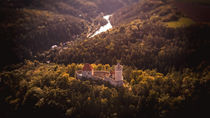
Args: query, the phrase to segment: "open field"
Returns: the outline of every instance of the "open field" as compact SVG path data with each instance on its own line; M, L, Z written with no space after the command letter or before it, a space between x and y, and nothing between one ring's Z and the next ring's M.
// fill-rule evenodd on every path
M191 25L195 24L195 23L192 19L183 17L181 18L177 21L173 21L169 22L166 23L167 27L174 28L187 27Z

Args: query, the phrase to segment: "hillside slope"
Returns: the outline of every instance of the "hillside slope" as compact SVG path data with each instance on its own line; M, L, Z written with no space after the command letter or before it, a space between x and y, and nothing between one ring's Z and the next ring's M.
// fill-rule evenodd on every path
M172 0L165 1L163 0L149 0L151 1L145 0L141 0L141 1L135 4L120 9L114 13L111 19L111 23L114 25L125 24L130 22L133 20L138 19L145 20L149 20L154 22L167 21L175 20L182 15L178 12L176 7L174 7L173 2Z
M209 61L210 57L206 54L209 49L210 45L209 37L210 29L208 25L198 23L189 18L184 16L174 8L172 8L170 3L164 3L160 1L161 5L156 5L157 1L153 5L153 1L151 4L156 7L148 10L144 8L145 12L140 12L139 16L144 16L151 12L158 12L152 15L147 18L133 18L126 23L119 24L109 31L101 34L91 39L80 40L58 48L47 51L38 57L42 61L48 61L67 64L72 63L83 63L87 62L92 63L115 64L117 59L121 60L122 63L126 65L131 65L138 68L143 69L149 69L157 68L161 72L168 72L171 68L180 69L186 67L195 67L199 66L209 65ZM146 4L142 4L146 1L141 1L144 2L139 4L138 8L142 8ZM172 9L167 13L165 13L165 9L162 10L162 8L168 8Z
M132 3L138 0L112 0L108 1L102 0L98 0L94 1L90 0L54 0L53 2L50 0L44 0L40 1L34 0L13 0L11 1L0 1L1 6L0 11L1 18L0 21L0 38L1 36L0 45L0 54L4 55L1 59L1 63L0 67L5 65L14 63L22 61L25 59L29 59L33 57L37 53L41 52L48 49L53 45L61 43L68 41L74 40L80 37L86 37L88 29L94 29L94 25L98 26L105 23L100 13L102 12L106 13L110 13L122 7ZM93 26L90 25L93 24Z

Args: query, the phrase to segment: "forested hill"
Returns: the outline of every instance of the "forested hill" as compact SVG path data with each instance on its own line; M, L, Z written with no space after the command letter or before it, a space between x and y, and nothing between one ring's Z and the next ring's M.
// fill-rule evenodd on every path
M0 75L0 90L1 94L0 98L1 118L29 118L45 117L56 118L70 118L74 117L79 118L105 118L109 117L122 118L184 118L188 117L192 118L205 117L209 115L209 109L210 101L209 103L210 96L209 92L210 88L210 69L209 67L200 72L193 72L191 69L187 68L182 71L174 71L165 75L154 70L137 70L127 66L124 66L123 77L124 75L124 87L115 87L103 81L95 81L91 79L83 78L82 80L74 78L75 71L82 69L83 64L70 64L66 66L52 63L48 64L35 61L25 61L24 64L16 65L13 70L1 72ZM92 64L93 68L99 70L110 70L112 67L108 64L104 65L100 64Z
M175 5L174 7L174 0L149 0L151 1L145 0L141 0L141 1L135 4L120 9L114 13L112 18L111 19L111 23L114 25L125 24L130 22L133 20L137 19L154 21L155 22L166 21L170 21L177 20L180 16L181 15L178 11L176 7Z
M0 51L1 55L0 72L0 118L40 118L44 117L48 118L189 118L204 118L209 116L210 96L210 22L207 20L202 20L203 16L194 19L192 12L189 8L199 3L199 9L195 8L197 13L205 8L206 12L210 8L208 4L200 3L200 0L174 0L179 2L172 0L138 0L106 0L4 0L0 0L0 17ZM115 63L120 62L123 67L122 73L123 77L123 85L118 87L110 84L102 80L94 80L90 78L83 77L79 79L75 77L75 72L83 69L85 63L89 63L94 70L113 72ZM113 25L113 28L91 38L86 37L88 33L106 23L101 16L112 13L111 21Z
M130 4L138 0L94 0L96 1L88 0L31 0L2 0L0 3L1 5L0 10L0 14L1 18L0 21L0 38L1 36L0 45L0 54L4 55L1 59L0 67L5 65L19 62L25 59L29 59L37 53L49 49L53 45L68 41L74 40L83 36L85 37L88 31L94 29L96 26L105 24L105 22L102 18L101 12L105 13L103 14L111 13L120 8Z
M210 16L208 13L210 10L210 1L208 0L149 0L151 1L145 0L141 0L141 1L135 4L120 9L116 11L111 19L112 24L114 25L118 25L124 23L124 24L129 22L135 19L150 20L154 20L154 22L158 22L161 21L165 22L169 21L173 21L177 20L180 16L185 16L190 18L196 21L201 23L206 22L206 23L210 21ZM185 22L189 22L191 21L187 21Z
M58 48L49 50L38 56L40 61L48 61L67 64L72 63L82 63L87 62L92 63L115 64L117 59L121 60L122 64L128 65L142 69L151 69L155 68L162 72L168 72L172 68L176 69L180 69L186 67L192 68L199 66L201 69L204 66L209 65L210 58L207 52L210 46L209 37L210 29L209 25L197 22L190 18L183 15L182 12L178 11L176 7L172 7L173 4L159 0L154 1L146 0L138 2L140 4L133 4L136 11L143 11L137 14L132 12L130 14L128 18L124 19L120 17L117 17L121 11L125 11L129 9L127 8L121 9L115 13L113 19L118 19L120 24L116 26L111 30L107 32L101 34L93 38L76 41L74 42ZM127 21L123 23L120 21ZM150 6L152 7L145 7Z

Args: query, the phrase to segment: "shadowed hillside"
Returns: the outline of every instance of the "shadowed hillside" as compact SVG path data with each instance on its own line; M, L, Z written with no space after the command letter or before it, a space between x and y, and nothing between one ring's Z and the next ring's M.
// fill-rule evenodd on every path
M210 31L208 25L198 23L189 18L184 16L181 12L177 11L177 9L172 7L173 4L155 0L155 2L149 2L143 1L138 4L135 4L136 8L140 8L143 12L136 14L132 12L130 13L131 17L125 19L118 17L119 13L123 10L128 10L128 8L121 9L114 14L113 19L120 20L125 23L117 22L121 24L119 24L109 31L101 34L91 39L76 41L64 47L61 46L60 48L50 50L45 52L41 55L39 55L39 59L43 61L48 61L67 64L72 63L82 63L87 62L92 63L115 64L117 59L121 60L123 64L127 65L131 65L140 69L157 68L161 72L168 72L172 68L176 69L180 69L184 67L197 67L199 64L201 67L209 64L209 57L210 56L206 55L209 48L210 43L208 39ZM145 4L149 4L149 6L153 6L152 10L147 8Z
M44 0L40 1L36 0L14 0L10 1L0 1L1 6L0 11L1 16L0 23L0 33L1 41L0 39L1 49L1 53L5 56L0 60L4 61L0 66L2 67L3 65L15 63L22 61L26 58L29 59L33 57L36 53L41 52L49 48L53 45L68 41L76 40L77 38L86 37L88 29L94 29L94 25L103 25L105 21L102 19L101 12L107 13L111 13L121 7L128 5L137 0L129 0L131 1L123 0L109 0L111 1L99 0L94 1L88 0L54 0L53 2L50 0ZM7 52L4 51L7 50Z
M133 20L138 19L145 20L149 20L154 22L169 21L175 20L179 18L181 14L181 13L177 11L177 8L173 5L173 1L171 0L166 1L162 0L149 0L151 1L145 0L141 0L140 2L129 6L125 8L120 9L114 13L114 14L111 20L112 24L117 25L131 22Z

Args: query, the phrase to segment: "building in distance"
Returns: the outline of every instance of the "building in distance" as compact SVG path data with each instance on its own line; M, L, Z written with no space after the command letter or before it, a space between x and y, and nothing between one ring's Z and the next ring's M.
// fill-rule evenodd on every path
M123 70L123 66L119 63L114 67L114 71L104 71L94 70L94 69L90 64L86 63L83 68L84 69L76 71L76 78L79 79L83 78L87 78L95 80L101 80L109 82L111 85L116 86L123 86L123 76L122 74Z

